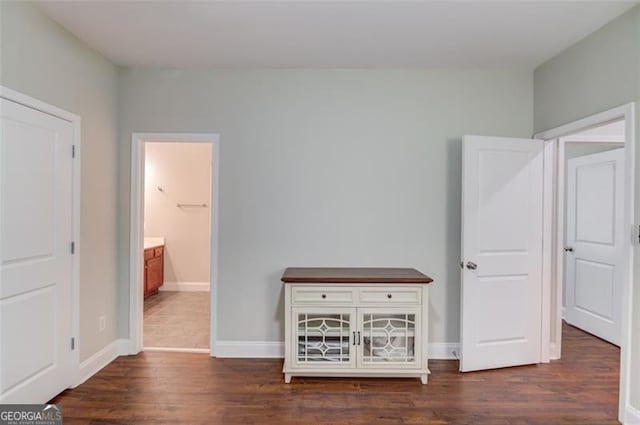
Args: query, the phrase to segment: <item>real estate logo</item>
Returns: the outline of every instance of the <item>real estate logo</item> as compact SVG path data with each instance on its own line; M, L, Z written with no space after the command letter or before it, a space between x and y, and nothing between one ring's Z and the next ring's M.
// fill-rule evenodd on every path
M62 406L53 404L9 404L5 405L0 405L0 425L62 425L63 421L62 416Z

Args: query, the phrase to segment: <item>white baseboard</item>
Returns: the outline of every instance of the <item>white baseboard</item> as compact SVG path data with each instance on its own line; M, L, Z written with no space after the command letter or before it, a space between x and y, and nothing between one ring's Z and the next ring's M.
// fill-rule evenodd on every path
M222 358L284 358L284 343L276 341L217 341L215 347L215 356Z
M129 354L130 343L128 339L117 339L81 363L74 383L73 388L83 383L92 376L107 365L120 356Z
M194 292L210 292L210 282L165 282L159 289L161 291L171 291Z
M215 356L221 358L284 358L284 343L276 341L217 341ZM429 359L439 359L454 360L458 358L459 354L459 343L429 343Z
M559 360L561 357L561 355L558 344L554 342L551 342L549 348L550 353L549 356L550 360Z
M169 352L192 353L204 353L209 354L211 350L207 348L201 349L203 348L183 348L161 347L144 347L143 350L145 352Z
M626 425L640 425L640 410L637 409L631 406L627 405L624 419L623 424Z
M460 353L460 343L429 343L429 359L444 360L455 360L459 359Z

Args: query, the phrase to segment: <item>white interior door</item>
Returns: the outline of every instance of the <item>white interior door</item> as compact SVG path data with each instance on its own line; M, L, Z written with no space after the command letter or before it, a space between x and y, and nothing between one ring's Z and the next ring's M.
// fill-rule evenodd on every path
M72 123L4 99L0 99L1 127L0 152L0 374L0 403L42 403L49 400L71 384L71 371L72 259L70 251L72 232Z
M614 344L620 345L623 272L622 268L624 231L622 226L624 210L624 148L580 157L568 160L567 175L567 246L565 250L566 278L565 318L567 322Z
M469 371L536 363L540 362L541 346L543 202L543 142L539 140L473 136L465 136L463 141L462 242L461 325L461 348L460 371Z

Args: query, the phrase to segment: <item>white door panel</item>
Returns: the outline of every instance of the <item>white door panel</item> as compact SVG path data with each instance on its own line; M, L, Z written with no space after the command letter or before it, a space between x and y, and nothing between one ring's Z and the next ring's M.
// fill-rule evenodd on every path
M3 319L3 363L7 365L20 365L20 367L7 367L3 374L2 391L3 393L21 383L25 379L55 366L55 339L56 295L55 284L40 289L34 290L2 300ZM33 340L38 340L38 350L33 350ZM33 317L35 313L37 317Z
M72 125L67 121L3 99L1 103L0 188L0 403L42 403L48 401L71 384L71 320L72 260L70 249L72 234Z
M6 117L3 123L3 138L8 142L3 145L3 178L9 183L3 187L3 202L8 207L3 210L3 236L2 243L3 263L8 264L15 260L21 261L50 258L54 255L54 240L55 234L54 215L50 213L54 211L55 175L56 129L37 127L30 122L19 121Z
M463 143L463 171L462 256L465 267L462 272L461 303L461 352L460 371L468 371L535 363L540 361L541 330L542 250L542 223L543 141L535 140L473 136L465 136ZM468 268L466 263L474 263L478 268Z
M623 217L624 171L624 149L616 149L600 153L569 159L567 170L567 247L573 250L565 252L566 268L566 301L565 317L567 322L619 346L621 327L620 317L623 273L622 268L624 232L622 226Z
M614 309L613 300L615 267L609 264L603 264L576 258L575 263L575 279L574 283L580 283L575 286L575 292L574 305L576 309L580 309L591 314L609 321L613 321Z

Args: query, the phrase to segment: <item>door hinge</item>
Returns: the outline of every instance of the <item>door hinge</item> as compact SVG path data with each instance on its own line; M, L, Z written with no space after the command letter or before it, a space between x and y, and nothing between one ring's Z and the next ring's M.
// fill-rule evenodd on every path
M70 248L71 254L75 254L75 242L71 242L71 246Z
M75 339L73 336L71 339L71 350L75 350Z
M72 158L75 158L76 154L76 149L75 145L72 145Z

